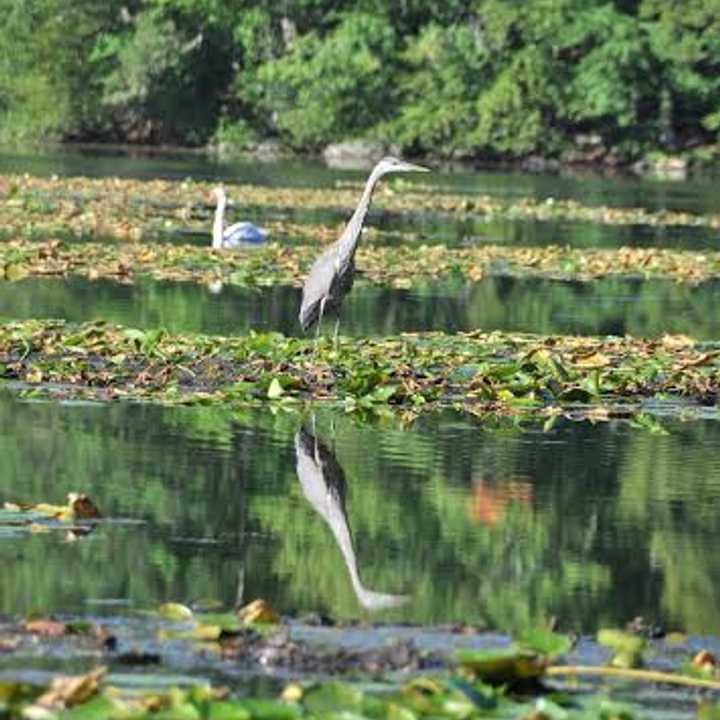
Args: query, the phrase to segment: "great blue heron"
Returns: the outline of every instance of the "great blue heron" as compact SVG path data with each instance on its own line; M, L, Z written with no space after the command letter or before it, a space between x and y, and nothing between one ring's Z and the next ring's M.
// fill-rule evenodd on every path
M333 452L312 433L301 426L295 437L296 459L296 470L305 496L312 506L327 523L332 531L343 556L353 588L361 605L370 611L394 607L406 603L410 598L405 595L379 593L364 587L360 578L345 506L346 484L345 475Z
M266 230L257 226L250 222L238 222L224 229L224 214L227 202L227 196L225 190L222 186L217 186L211 192L217 203L212 232L212 248L217 249L229 249L262 244L266 241L268 234Z
M345 295L349 293L353 285L355 268L354 258L363 224L370 205L373 191L376 184L383 175L393 172L427 172L428 168L406 162L397 158L388 156L380 160L370 174L357 207L338 240L331 245L316 259L309 272L304 284L302 301L299 319L303 330L307 330L316 322L319 326L325 312L334 311L337 315L335 334L336 338L339 321L339 309Z

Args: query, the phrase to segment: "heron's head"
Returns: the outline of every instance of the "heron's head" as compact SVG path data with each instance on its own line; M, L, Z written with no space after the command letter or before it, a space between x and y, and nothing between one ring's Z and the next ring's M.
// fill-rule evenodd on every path
M378 176L393 172L428 172L429 168L414 164L392 156L386 156L380 160L376 166L375 171Z

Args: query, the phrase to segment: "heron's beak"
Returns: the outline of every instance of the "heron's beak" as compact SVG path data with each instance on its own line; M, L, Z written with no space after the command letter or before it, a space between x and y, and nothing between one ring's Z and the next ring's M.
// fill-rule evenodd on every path
M405 161L400 169L404 171L427 172L431 171L429 168L419 165L406 162Z

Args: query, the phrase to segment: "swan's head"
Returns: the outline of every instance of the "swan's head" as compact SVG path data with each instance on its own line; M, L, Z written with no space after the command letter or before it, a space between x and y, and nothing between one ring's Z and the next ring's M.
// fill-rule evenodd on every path
M227 195L225 190L222 185L218 185L212 189L209 193L209 198L213 201L218 203L227 201Z
M379 161L374 169L378 177L385 174L393 172L428 172L429 168L404 161L404 160L391 156L386 156Z

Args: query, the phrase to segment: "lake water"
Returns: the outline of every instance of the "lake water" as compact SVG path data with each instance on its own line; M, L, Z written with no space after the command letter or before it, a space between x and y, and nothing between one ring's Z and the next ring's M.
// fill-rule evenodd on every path
M222 409L25 402L0 395L1 499L62 502L69 491L90 494L106 518L87 539L68 544L60 533L3 538L0 547L5 579L0 586L0 612L66 611L104 613L152 607L170 599L186 603L209 597L228 605L261 597L270 599L282 613L324 612L335 618L369 618L432 623L455 621L479 623L507 631L556 616L564 628L587 632L640 615L690 632L720 633L716 602L720 563L715 549L720 541L720 422L661 420L668 435L653 434L620 422L602 424L562 421L546 431L535 423L490 425L449 411L430 415L410 426L357 424L349 417L322 407L307 416L263 411L234 414Z
M561 629L585 632L638 617L693 633L720 635L716 601L720 583L720 421L682 421L682 413L656 413L644 427L621 421L595 424L562 420L547 428L536 422L479 419L449 411L426 415L407 427L395 421L364 423L329 407L317 407L304 414L264 410L239 413L220 408L171 408L139 404L68 404L29 401L0 392L0 500L62 503L69 492L87 492L105 517L89 536L69 543L62 533L26 534L16 530L1 533L0 613L62 612L115 618L168 601L218 600L225 606L265 597L284 614L325 613L337 619L424 623L474 622L505 634L556 618ZM670 282L615 279L582 283L491 277L476 283L437 283L400 291L357 284L343 308L342 333L355 336L386 335L403 331L493 329L543 333L658 335L678 332L703 340L720 340L717 282L694 287ZM80 280L30 279L0 283L0 318L60 317L75 321L99 318L134 326L220 334L276 330L297 335L298 289L279 287L260 291L144 281L131 285ZM17 172L243 180L267 185L324 186L363 179L365 172L329 170L317 163L212 162L196 156L128 156L67 150L45 155L0 154L0 172ZM720 197L711 177L676 182L617 177L438 172L431 177L438 191L488 193L504 197L569 197L586 203L706 212L720 212ZM709 231L639 227L605 228L569 223L443 223L439 218L377 213L370 220L388 231L418 231L422 242L606 246L713 247L717 237ZM341 222L339 214L303 216L303 210L278 208L278 217Z
M488 277L477 283L448 282L432 283L409 290L388 289L357 283L342 307L341 334L359 337L428 330L467 331L475 329L564 334L658 336L664 333L685 334L704 341L720 338L720 285L712 281L695 287L675 282L610 279L590 283L507 277ZM279 331L289 336L303 335L296 318L301 296L300 289L279 286L254 290L230 286L209 288L198 284L142 281L133 284L99 281L28 278L14 283L0 283L0 319L26 319L34 317L61 318L76 322L101 319L140 328L163 327L169 331L237 335L253 330L258 332Z
M336 169L325 166L322 162L299 159L268 161L256 158L225 160L182 152L168 153L148 152L141 149L84 148L68 146L36 152L0 150L0 173L28 173L32 175L71 175L182 179L189 177L197 179L258 184L267 186L332 187L339 181L364 182L368 169ZM599 175L590 171L580 170L560 174L489 170L481 168L476 171L446 171L439 167L430 175L413 177L410 182L456 193L483 194L506 198L573 199L588 205L602 205L708 213L720 213L720 198L717 192L717 177L712 174L697 174L685 180L637 177L629 174Z
M27 172L33 175L87 176L94 177L115 176L146 179L159 177L178 180L191 177L197 180L251 183L268 187L334 187L339 183L363 183L367 175L366 169L344 170L328 168L318 161L299 160L261 161L257 159L222 161L185 153L164 154L133 151L69 148L37 153L0 152L0 174ZM568 245L579 248L634 246L711 250L717 247L717 229L698 227L602 226L579 222L487 218L479 215L457 220L427 212L390 212L371 208L367 224L387 232L373 242L387 243L410 242L456 246L491 244L526 246ZM404 179L419 190L487 195L510 200L529 198L540 201L550 198L575 200L583 204L707 214L720 212L717 178L712 175L699 175L685 181L638 178L630 175L604 177L586 172L567 175L480 170L476 172L447 172L439 168L430 174L409 176ZM251 219L259 224L285 220L308 225L320 223L341 226L348 214L333 207L311 209L285 206L245 206L240 202L228 210L228 219ZM198 210L198 218L204 218L205 229L198 233L196 222L192 227L175 229L152 241L209 244L211 219L210 209ZM307 243L307 235L284 236L286 243Z

